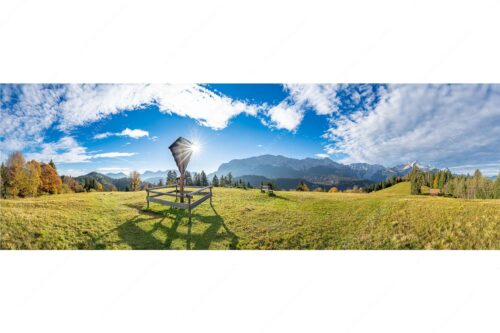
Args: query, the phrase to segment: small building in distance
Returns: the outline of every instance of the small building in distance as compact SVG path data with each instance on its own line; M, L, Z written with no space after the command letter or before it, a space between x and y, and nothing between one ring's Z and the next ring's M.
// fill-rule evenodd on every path
M437 196L441 194L441 190L439 189L429 189L429 194L432 196Z

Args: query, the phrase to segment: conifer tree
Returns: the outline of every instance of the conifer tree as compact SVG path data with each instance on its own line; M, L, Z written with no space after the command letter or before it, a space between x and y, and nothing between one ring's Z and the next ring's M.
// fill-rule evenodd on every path
M6 194L5 192L6 188L6 178L7 170L3 161L0 167L0 198L5 198Z
M214 175L213 179L212 180L212 186L217 187L219 186L219 181L217 175Z
M188 171L186 171L185 174L185 185L188 186L192 186L193 184L193 180L190 172Z
M411 190L411 194L415 195L421 193L421 188L423 184L423 176L418 167L414 166L410 174Z
M208 186L209 184L208 185L208 180L206 175L204 171L202 169L200 176L200 180L201 186Z
M301 180L298 185L296 189L296 191L309 191L309 189L306 183L302 180Z
M500 173L499 173L496 178L494 185L494 198L496 199L500 199Z
M56 171L57 171L56 165L55 164L52 159L51 159L48 164Z

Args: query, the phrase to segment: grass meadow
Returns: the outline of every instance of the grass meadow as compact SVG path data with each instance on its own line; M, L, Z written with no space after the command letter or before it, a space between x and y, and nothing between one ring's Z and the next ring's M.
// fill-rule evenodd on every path
M465 200L424 195L410 196L410 183L401 183L390 188L369 194L347 193L288 192L277 191L275 198L259 191L228 188L214 188L213 209L207 201L193 210L193 223L189 226L187 212L152 203L149 210L146 209L145 192L101 192L53 195L29 199L0 200L0 248L5 249L500 249L500 200Z

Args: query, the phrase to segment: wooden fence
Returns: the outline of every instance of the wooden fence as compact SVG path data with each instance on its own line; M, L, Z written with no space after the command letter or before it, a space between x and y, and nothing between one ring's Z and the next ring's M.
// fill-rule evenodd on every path
M147 193L147 208L149 209L150 202L152 202L167 206L188 210L189 214L189 223L191 223L191 213L193 209L208 199L210 199L210 204L212 207L212 186L186 186L189 188L197 188L193 191L185 191L181 193L177 185L171 185L169 186L159 186L146 189ZM158 198L163 196L174 197L176 201L171 201L160 198ZM194 195L201 195L199 199L195 200ZM169 191L158 191L161 189L173 189Z

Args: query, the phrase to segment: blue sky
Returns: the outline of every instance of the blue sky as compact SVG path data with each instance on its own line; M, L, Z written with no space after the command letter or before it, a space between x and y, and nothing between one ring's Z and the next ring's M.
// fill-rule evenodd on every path
M455 172L471 172L478 167L486 174L497 174L500 168L500 85L452 85L276 84L136 85L117 84L113 85L0 85L0 148L3 161L11 151L20 150L29 158L45 161L53 158L61 173L77 175L96 170L102 172L121 172L175 169L168 147L179 135L196 141L203 147L192 159L189 170L213 172L222 163L232 159L267 154L279 154L295 158L328 157L344 163L365 162L390 166L415 160L438 167L448 167Z

